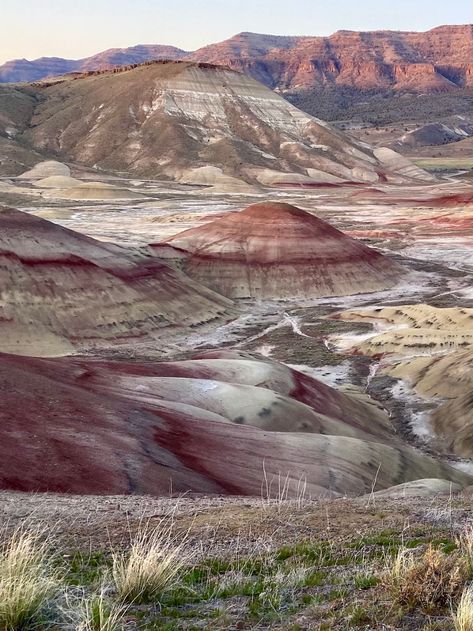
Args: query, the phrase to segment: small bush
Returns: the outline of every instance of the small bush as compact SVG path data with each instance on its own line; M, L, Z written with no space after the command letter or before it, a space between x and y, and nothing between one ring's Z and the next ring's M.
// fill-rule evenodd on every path
M399 551L396 557L391 562L384 579L384 585L389 590L394 604L410 610L418 608L425 614L435 614L444 613L460 595L470 575L469 566L463 555L454 553L448 555L434 548L430 545L421 556L417 556L414 552L405 548Z
M167 588L175 582L183 566L188 561L188 555L184 552L183 543L177 544L173 539L169 530L158 529L151 532L145 530L137 535L132 544L128 554L113 554L112 575L119 599L125 602L131 602L138 604L153 602L159 599Z
M9 631L24 628L36 622L41 609L56 590L60 581L59 571L53 568L50 551L50 545L47 539L41 540L41 533L36 535L20 529L9 536L0 552L0 628Z

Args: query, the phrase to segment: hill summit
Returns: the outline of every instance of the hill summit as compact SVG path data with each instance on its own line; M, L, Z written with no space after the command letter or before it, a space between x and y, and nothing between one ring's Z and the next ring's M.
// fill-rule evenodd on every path
M394 285L403 270L388 258L356 241L312 214L287 203L256 203L237 213L233 213L207 224L185 231L170 238L167 243L188 254L183 267L188 275L227 297L236 298L309 298L336 295L346 295L384 289Z

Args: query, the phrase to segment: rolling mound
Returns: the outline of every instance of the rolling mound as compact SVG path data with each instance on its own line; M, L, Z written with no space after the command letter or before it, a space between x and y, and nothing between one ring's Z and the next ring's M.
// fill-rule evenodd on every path
M470 459L473 457L473 399L471 387L462 395L457 397L452 400L445 403L432 415L430 420L433 428L436 433L440 438L439 443L444 452L449 453L453 453L459 456Z
M49 192L49 196L65 199L90 200L130 199L143 199L147 197L138 192L118 187L108 184L97 182L79 182L76 184L68 184L65 186L58 186L54 190Z
M411 497L430 497L436 495L442 495L451 496L451 494L461 491L461 486L446 480L431 478L433 479L426 479L409 482L394 486L385 490L375 492L373 497L400 499L400 500Z
M405 324L412 328L418 328L449 329L469 331L472 327L473 319L473 308L463 308L459 307L439 308L423 303L362 310L351 309L340 313L338 317L345 320L364 321L374 322L379 321L394 325Z
M37 180L33 183L35 187L41 188L64 189L73 187L82 184L81 181L66 175L53 175Z
M228 68L190 61L158 61L112 72L92 72L80 77L67 77L58 82L28 86L37 98L33 111L17 140L34 150L54 154L66 160L103 169L131 173L140 176L185 181L194 177L197 169L210 166L222 170L222 176L253 184L266 181L266 173L276 171L283 175L283 183L289 184L303 177L318 183L339 178L343 181L374 182L380 180L433 179L428 174L390 152L385 154L368 146L303 112L255 80Z
M363 321L379 323L376 330L381 331L359 342L355 339L346 342L340 341L343 347L362 354L376 356L386 354L415 355L427 355L461 349L473 345L473 309L456 307L448 308L438 308L425 304L419 304L363 310L350 310L339 313L335 317L349 321ZM397 372L402 371L402 367L398 366ZM336 344L338 339L333 338Z
M439 122L428 123L404 134L392 144L393 148L401 150L405 148L414 149L420 147L442 145L461 141L473 135L473 123L463 117L459 116L453 119L450 125Z
M49 177L54 177L59 176L66 177L70 177L70 170L67 165L57 161L49 160L51 161L44 161L37 163L34 167L18 176L21 179L43 179Z
M350 238L312 214L288 204L280 203L262 203L252 205L238 213L233 213L206 224L175 235L164 242L186 256L183 265L188 275L224 295L233 298L306 298L367 292L385 289L395 284L401 275L402 268L379 253Z
M364 401L334 389L313 378L282 364L234 351L213 351L195 356L192 360L151 364L146 365L146 371L153 379L143 379L142 370L128 366L126 380L120 380L121 387L136 396L137 385L139 381L140 391L164 398L190 402L201 407L220 405L219 413L235 423L259 426L269 430L314 432L367 438L384 442L396 441L393 428L385 411L371 399ZM284 408L284 404L291 400L304 404L291 416ZM228 396L220 394L225 386L229 387ZM260 404L261 396L266 402Z
M457 351L445 354L431 356L427 355L406 359L386 368L384 372L394 377L408 379L415 391L424 396L429 397L453 398L462 395L473 387L473 349L462 351Z
M373 336L351 348L362 355L380 356L387 354L399 354L404 355L427 354L455 350L473 345L473 331L466 333L454 331L442 331L425 328L409 329L405 328L399 331L389 331Z
M133 493L159 495L189 491L259 496L265 482L274 489L279 478L287 479L288 496L296 496L302 479L310 496L360 494L423 478L441 478L464 486L472 483L472 478L409 448L342 436L272 431L239 424L209 409L211 401L202 389L201 399L193 404L164 399L159 389L152 391L160 382L154 373L155 367L165 373L167 364L118 363L69 358L47 359L2 355L0 365L0 489L104 494ZM233 392L221 391L224 404L232 402ZM146 389L136 388L136 374ZM231 370L231 362L227 360L227 370ZM208 357L207 364L210 370L212 362ZM182 391L188 386L185 379Z
M416 357L387 368L384 372L392 376L408 380L415 391L424 396L444 399L444 403L430 416L430 424L439 439L436 443L437 449L446 453L452 453L461 457L468 458L473 458L473 399L472 395L473 381L473 348L467 350L457 351L439 355L420 357Z
M141 250L128 250L109 243L100 242L29 214L8 208L0 208L0 350L22 354L49 355L61 354L76 348L103 342L117 342L154 335L163 327L171 325L193 325L219 317L231 306L229 301L192 281L181 273L170 268L150 252Z
M404 382L417 393L426 398L445 401L430 415L430 427L436 434L435 446L438 451L467 458L473 457L473 399L472 395L473 337L473 309L456 307L450 308L437 308L424 304L361 310L350 310L337 315L343 320L372 321L378 333L357 340L356 336L347 339L339 338L338 346L350 352L383 357L377 373L391 376Z

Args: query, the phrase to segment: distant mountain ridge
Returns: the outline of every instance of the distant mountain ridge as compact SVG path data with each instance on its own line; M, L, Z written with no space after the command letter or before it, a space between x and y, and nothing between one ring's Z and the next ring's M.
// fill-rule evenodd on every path
M183 50L172 46L160 45L137 45L129 48L115 48L106 50L95 55L77 60L73 60L56 57L44 57L31 61L24 59L11 60L0 66L0 83L17 82L30 82L74 72L86 72L91 70L108 69L118 66L144 62L151 60L168 59L177 60L188 54Z
M142 45L121 49L111 49L80 60L70 60L58 58L41 58L33 61L13 60L0 66L0 82L34 81L71 72L81 72L166 58L172 60L185 59L225 65L245 73L278 91L302 91L326 86L349 87L366 90L379 88L423 92L443 92L473 86L473 25L441 26L425 32L374 31L370 32L339 31L328 37L296 36L277 36L244 32L224 41L206 46L196 51L188 52L172 46Z

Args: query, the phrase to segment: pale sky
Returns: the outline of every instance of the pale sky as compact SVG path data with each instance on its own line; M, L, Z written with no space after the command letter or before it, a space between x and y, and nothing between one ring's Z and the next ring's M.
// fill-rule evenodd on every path
M87 56L112 47L125 47L137 44L171 44L189 50L225 39L241 31L277 34L308 35L328 35L340 29L359 30L389 29L396 30L426 30L442 24L464 24L473 22L473 0L67 0L0 0L0 64L9 59L20 58L32 59L43 56L57 56L75 59Z

